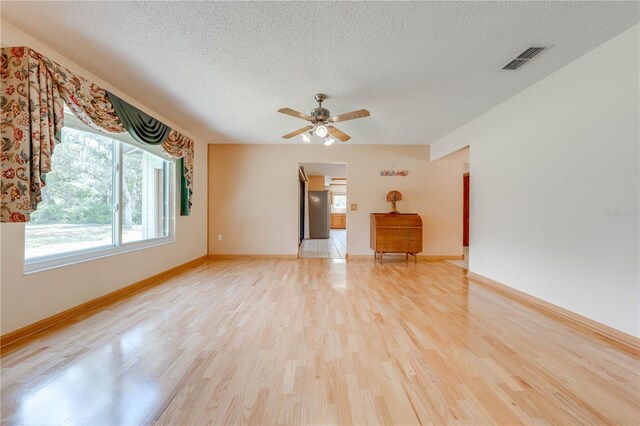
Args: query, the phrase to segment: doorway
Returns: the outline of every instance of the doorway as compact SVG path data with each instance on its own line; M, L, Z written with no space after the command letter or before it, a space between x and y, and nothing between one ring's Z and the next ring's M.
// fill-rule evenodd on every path
M298 184L299 182L298 191L298 248L304 239L305 216L306 202L306 191L307 187L306 182L306 178L303 168L298 168Z
M441 161L445 161L458 163L462 166L460 170L461 174L459 180L461 186L462 204L461 214L462 218L462 233L460 236L460 241L462 244L462 259L456 259L446 260L450 263L468 270L469 266L469 258L471 237L471 228L472 224L470 220L470 213L472 205L471 200L471 186L472 184L470 176L470 147L467 146L444 157Z
M347 246L347 163L299 163L298 172L300 184L298 204L299 213L299 241L298 258L345 259Z
M465 173L463 176L463 246L468 248L469 244L469 196L470 182L469 173Z

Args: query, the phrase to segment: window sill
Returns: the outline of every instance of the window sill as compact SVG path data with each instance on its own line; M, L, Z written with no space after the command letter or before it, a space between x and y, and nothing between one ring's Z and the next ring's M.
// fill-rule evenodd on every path
M175 237L164 237L141 241L126 243L118 247L109 246L83 250L65 254L55 255L25 260L23 275L29 275L76 264L113 256L120 254L136 251L168 244L175 242Z

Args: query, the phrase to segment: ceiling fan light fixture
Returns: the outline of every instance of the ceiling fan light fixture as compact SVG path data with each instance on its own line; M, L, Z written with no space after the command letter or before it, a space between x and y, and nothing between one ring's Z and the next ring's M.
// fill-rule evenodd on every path
M325 146L329 146L331 145L336 141L332 138L328 138L325 142L324 144Z
M290 108L282 108L277 111L286 115L304 120L312 124L282 136L285 140L308 132L307 137L303 136L304 142L309 143L317 137L325 139L330 135L343 142L347 142L351 137L330 124L367 117L371 116L368 110L362 109L332 116L329 110L323 107L322 103L327 97L325 94L319 93L314 97L318 103L318 107L312 110L309 115L296 111Z
M315 130L315 134L318 136L323 138L327 136L328 135L328 131L325 125L318 125Z
M309 136L306 133L302 135L302 138L305 143L310 143L311 141Z

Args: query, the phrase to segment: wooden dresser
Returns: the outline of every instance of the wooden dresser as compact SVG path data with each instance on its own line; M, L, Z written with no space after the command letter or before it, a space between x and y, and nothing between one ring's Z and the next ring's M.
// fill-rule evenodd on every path
M406 253L406 260L410 254L414 256L414 261L417 261L417 253L422 252L422 220L418 214L383 213L371 213L370 218L370 246L375 252L375 258L382 260L383 253Z

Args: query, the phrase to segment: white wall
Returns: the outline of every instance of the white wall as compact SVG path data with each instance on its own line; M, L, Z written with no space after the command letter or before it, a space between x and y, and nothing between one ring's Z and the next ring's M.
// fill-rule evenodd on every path
M470 169L471 173L470 270L632 335L640 336L639 225L638 213L640 186L639 164L640 116L639 26L635 26L510 99L432 145L432 160L465 146L471 145ZM609 211L619 212L620 216L607 215Z
M0 279L0 305L1 333L4 334L55 314L206 254L206 232L207 186L207 147L205 143L194 138L195 144L195 178L192 214L188 217L177 216L176 227L176 241L170 244L117 255L29 275L23 275L24 255L24 225L15 223L1 224L0 229L1 264ZM3 46L24 45L35 49L114 93L189 136L193 135L108 84L6 22L2 20L1 37Z
M369 213L374 212L388 212L391 206L386 201L386 192L396 189L402 192L404 200L398 203L398 211L421 214L424 230L423 255L462 256L462 163L446 162L429 162L429 146L349 145L293 145L209 145L209 224L210 230L209 249L211 254L259 255L296 255L298 238L298 162L347 162L348 204L357 203L358 211L347 211L347 251L349 255L374 255L369 247ZM399 169L409 169L409 177L379 177L379 171L395 166ZM217 241L218 233L223 235L223 241Z

